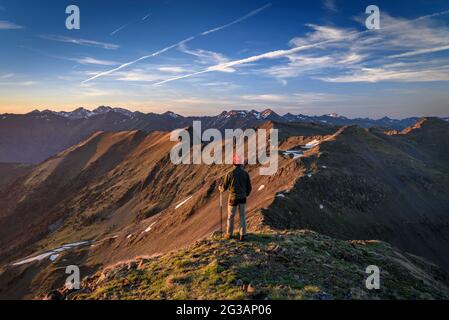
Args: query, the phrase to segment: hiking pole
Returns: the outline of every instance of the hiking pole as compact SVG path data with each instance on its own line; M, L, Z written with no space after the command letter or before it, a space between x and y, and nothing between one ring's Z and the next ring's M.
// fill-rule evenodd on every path
M222 203L222 193L220 190L220 233L223 234L223 230L222 215L223 208Z

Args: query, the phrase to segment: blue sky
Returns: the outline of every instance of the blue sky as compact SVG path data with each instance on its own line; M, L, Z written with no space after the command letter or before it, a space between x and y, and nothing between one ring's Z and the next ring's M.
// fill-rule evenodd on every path
M48 0L43 1L0 0L0 113L12 112L21 113L36 109L71 110L78 107L94 108L100 105L108 105L146 112L162 112L170 110L186 115L214 115L225 109L273 109L281 114L289 112L316 115L334 112L351 117L449 116L449 3L445 1L353 1L343 0L304 1L214 0L204 1L147 0L82 1ZM381 12L381 30L367 31L365 8L371 4L377 5ZM76 4L81 11L81 30L67 30L65 7Z

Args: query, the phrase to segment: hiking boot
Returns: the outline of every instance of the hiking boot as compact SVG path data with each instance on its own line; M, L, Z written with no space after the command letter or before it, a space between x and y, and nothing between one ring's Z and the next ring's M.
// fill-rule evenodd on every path
M231 239L231 235L229 234L225 234L224 237L224 239L229 240Z

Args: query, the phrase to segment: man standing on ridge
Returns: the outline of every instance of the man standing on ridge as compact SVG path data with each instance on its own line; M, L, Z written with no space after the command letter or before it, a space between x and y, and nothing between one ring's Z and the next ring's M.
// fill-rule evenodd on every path
M226 175L224 178L223 183L219 188L220 192L223 192L229 190L228 210L227 225L227 231L226 229L225 239L231 239L232 235L233 235L235 214L238 208L239 212L240 226L240 241L244 241L246 234L246 201L252 190L249 174L244 170L243 165L236 154L233 159L234 170Z

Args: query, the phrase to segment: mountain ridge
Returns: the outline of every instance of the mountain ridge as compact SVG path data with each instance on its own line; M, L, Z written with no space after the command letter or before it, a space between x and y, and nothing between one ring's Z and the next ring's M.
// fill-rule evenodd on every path
M223 165L176 166L170 162L169 152L173 145L167 132L124 131L120 132L96 132L88 139L53 156L10 184L0 189L0 205L2 209L0 220L0 261L7 266L0 280L20 284L22 297L41 290L41 266L50 266L64 259L88 269L88 275L105 266L141 255L162 254L182 248L208 236L220 228L218 181L231 167ZM449 180L449 170L446 156L449 144L449 123L436 119L425 119L408 132L391 135L378 130L349 126L340 127L314 123L280 123L267 120L260 127L279 129L279 169L274 176L260 176L257 165L247 167L255 189L248 201L248 226L251 233L257 234L267 228L275 231L307 229L338 239L383 240L408 252L422 256L447 269L449 264L445 254L448 243L449 225L447 184ZM72 248L69 244L84 242L90 244L83 248ZM60 257L55 252L61 248L71 248ZM10 291L0 291L0 296L9 295ZM41 262L31 259L43 255ZM53 277L52 273L46 276L46 283ZM51 281L53 289L58 283ZM19 264L30 259L29 264Z
M6 114L0 115L0 162L37 164L77 143L86 139L97 131L121 131L140 130L149 132L165 130L173 130L191 126L193 121L201 121L203 129L214 128L220 130L241 128L243 129L257 127L266 121L285 122L319 123L325 125L358 125L365 128L376 127L382 127L386 130L392 130L401 131L415 123L420 118L409 118L401 120L395 120L384 118L376 120L368 119L349 119L335 114L319 116L309 116L289 114L282 116L270 109L259 112L255 110L238 110L224 111L216 116L209 116L185 117L170 111L161 114L151 113L132 112L124 108L116 108L101 106L91 111L84 108L79 108L71 112L57 112L49 110L40 111L36 110L27 114Z

